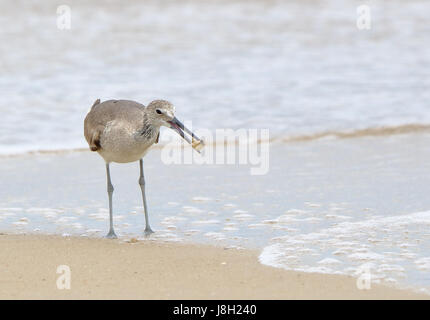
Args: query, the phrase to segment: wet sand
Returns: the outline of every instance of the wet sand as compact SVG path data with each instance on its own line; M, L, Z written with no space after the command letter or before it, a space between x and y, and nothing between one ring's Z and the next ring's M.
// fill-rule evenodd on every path
M7 299L335 299L425 299L430 297L407 291L373 285L370 290L357 290L355 279L343 276L293 272L261 265L257 260L258 252L250 250L227 250L221 247L142 241L131 243L115 240L69 237L24 235L0 235L0 299ZM70 290L57 288L57 268L60 264L70 266L71 275Z

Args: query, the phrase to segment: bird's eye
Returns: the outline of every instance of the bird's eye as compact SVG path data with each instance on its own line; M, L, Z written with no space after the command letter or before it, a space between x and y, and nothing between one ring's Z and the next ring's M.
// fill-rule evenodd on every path
M162 111L160 109L156 109L156 113L158 114L162 114Z

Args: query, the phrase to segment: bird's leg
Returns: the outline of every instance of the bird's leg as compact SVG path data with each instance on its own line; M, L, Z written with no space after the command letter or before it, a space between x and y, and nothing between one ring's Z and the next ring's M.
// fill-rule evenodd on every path
M148 236L153 233L153 232L149 224L148 210L147 205L145 191L145 183L143 167L143 161L141 158L139 162L140 166L140 174L139 183L142 193L143 203L145 216L145 220L146 226L145 225L144 236Z
M109 163L106 163L107 181L107 190L109 198L109 206L110 224L110 228L108 233L105 237L111 239L116 239L117 237L114 231L113 222L113 218L112 201L112 197L114 189L114 188L111 182L110 171Z

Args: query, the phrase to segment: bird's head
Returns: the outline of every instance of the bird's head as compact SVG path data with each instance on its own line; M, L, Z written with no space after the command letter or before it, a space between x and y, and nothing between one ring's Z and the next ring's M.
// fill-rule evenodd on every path
M164 100L153 100L147 107L147 113L152 123L158 126L164 126L170 128L175 131L185 140L193 146L193 148L200 152L204 145L203 141L197 137L194 133L182 124L175 116L175 108L173 104L168 101ZM187 135L191 136L191 140Z
M164 100L153 100L147 107L147 114L149 118L154 125L170 127L169 122L175 118L174 112L175 114L175 108L173 104L168 101Z

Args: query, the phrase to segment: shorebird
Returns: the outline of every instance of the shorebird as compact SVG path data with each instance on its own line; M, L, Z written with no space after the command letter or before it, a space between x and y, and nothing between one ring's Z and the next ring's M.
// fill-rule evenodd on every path
M109 203L110 228L106 238L117 238L113 225L113 218L112 199L114 188L111 181L110 162L125 163L139 161L140 171L138 182L141 188L145 218L145 227L144 234L149 235L153 232L149 223L148 210L145 192L145 183L143 165L143 158L153 144L158 143L161 126L169 127L175 131L199 152L203 146L203 141L181 123L175 116L175 109L172 103L164 100L154 100L146 107L142 104L128 100L110 100L100 103L100 99L96 99L84 121L84 134L91 150L98 153L106 161L107 188ZM190 135L191 139L186 135Z

